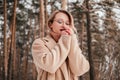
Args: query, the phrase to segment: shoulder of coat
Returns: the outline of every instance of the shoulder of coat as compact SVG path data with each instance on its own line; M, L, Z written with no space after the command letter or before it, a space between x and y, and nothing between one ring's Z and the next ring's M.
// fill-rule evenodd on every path
M47 42L49 42L48 38L46 37L40 39L42 40L42 41L46 43Z
M33 43L34 44L43 42L41 38L38 38L34 40Z

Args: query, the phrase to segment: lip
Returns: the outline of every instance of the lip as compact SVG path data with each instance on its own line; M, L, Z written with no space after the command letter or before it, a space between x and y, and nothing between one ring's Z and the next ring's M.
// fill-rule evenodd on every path
M63 31L67 29L65 29L60 29L60 31Z

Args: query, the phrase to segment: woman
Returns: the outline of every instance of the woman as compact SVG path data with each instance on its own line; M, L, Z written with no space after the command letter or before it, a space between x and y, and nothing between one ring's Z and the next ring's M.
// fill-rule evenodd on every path
M32 47L32 51L33 59L37 69L38 75L38 76L37 80L78 80L78 76L80 76L87 72L89 69L89 64L85 57L83 55L80 48L79 47L75 32L75 29L72 16L71 15L71 14L64 10L56 10L51 16L48 21L48 26L50 29L50 34L47 36L43 38L36 39L33 43Z

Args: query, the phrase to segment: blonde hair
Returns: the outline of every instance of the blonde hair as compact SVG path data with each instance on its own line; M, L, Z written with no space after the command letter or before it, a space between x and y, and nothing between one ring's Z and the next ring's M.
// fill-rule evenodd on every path
M57 13L61 13L59 12L66 14L68 16L71 28L75 27L74 26L74 23L72 15L67 11L65 10L57 10L53 12L50 17L49 16L48 23L47 24L50 29L51 24L52 24L55 17Z

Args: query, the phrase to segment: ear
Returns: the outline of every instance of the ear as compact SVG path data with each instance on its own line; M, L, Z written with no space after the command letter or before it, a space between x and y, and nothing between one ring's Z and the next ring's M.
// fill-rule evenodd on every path
M50 22L49 26L51 30L52 27L52 24Z
M49 21L48 26L51 30L52 26L52 23L50 22Z

